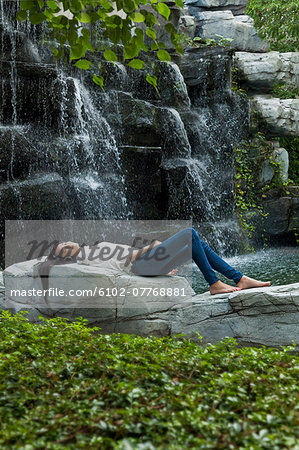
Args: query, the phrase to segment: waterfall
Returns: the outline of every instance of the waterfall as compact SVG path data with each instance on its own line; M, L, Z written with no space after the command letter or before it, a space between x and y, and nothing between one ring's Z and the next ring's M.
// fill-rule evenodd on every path
M121 169L119 152L116 141L110 126L99 110L94 104L88 90L80 80L72 77L66 77L64 73L60 71L59 82L62 86L61 111L58 141L65 147L69 168L68 187L72 194L72 201L74 205L74 217L78 217L78 211L76 211L76 202L80 203L80 216L102 219L109 217L126 218L129 213L126 200L124 178ZM82 149L84 154L78 155L78 145ZM71 121L68 111L73 110ZM84 165L81 164L84 158Z
M244 134L248 121L248 104L230 89L230 52L222 49L200 49L173 60L170 64L158 62L154 65L159 85L159 95L146 81L146 71L134 71L121 63L115 64L102 61L102 69L105 80L105 93L88 78L88 74L55 64L49 50L42 42L49 39L45 25L32 26L28 20L20 23L13 20L19 3L0 0L1 12L0 45L0 205L1 215L0 234L4 235L4 219L143 219L191 219L201 232L220 251L236 249L238 236L233 195L234 168L233 151L234 145ZM230 229L236 236L235 240L231 235Z

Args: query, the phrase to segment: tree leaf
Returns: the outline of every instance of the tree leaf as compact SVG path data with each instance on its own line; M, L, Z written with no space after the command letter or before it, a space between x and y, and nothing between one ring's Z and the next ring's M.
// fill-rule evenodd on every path
M156 31L150 28L147 28L146 30L146 34L151 38L154 40L156 40Z
M81 13L77 15L76 16L77 20L82 23L89 23L91 22L91 18L89 14L82 12L84 13Z
M101 0L101 6L106 10L113 9L111 3L110 4L109 0Z
M102 91L103 90L104 82L104 78L102 76L98 76L94 74L92 79L93 79L94 82L101 87Z
M129 66L135 69L142 69L144 64L144 61L143 61L139 59L135 59L131 61L128 63L128 67Z
M41 23L45 20L46 20L46 16L42 13L30 12L29 18L31 23L37 25Z
M78 59L85 55L87 48L81 44L76 44L76 45L71 47L70 60L77 59Z
M144 15L138 12L136 12L132 14L131 13L129 17L133 22L138 23L144 22L145 18Z
M170 34L172 34L176 33L176 30L172 23L166 23L164 27L166 31Z
M124 51L124 59L131 59L133 58L139 53L137 45L135 41L134 41L129 45L125 46Z
M160 49L159 51L158 49L157 55L158 59L162 61L171 61L171 58L168 52L165 50Z
M83 59L78 61L74 64L74 66L84 70L88 70L90 66L91 62L87 60Z
M154 76L148 74L146 77L146 81L153 86L158 94L159 94L157 87L157 78L158 77Z
M20 7L24 10L29 10L36 11L38 10L36 6L37 6L35 1L31 0L21 0L20 3Z
M47 2L47 6L52 10L54 11L58 9L60 10L60 9L57 3L53 0L48 0Z
M148 47L145 43L145 42L142 41L141 46L141 48L145 51L143 52L147 52L148 51Z
M123 0L122 5L121 3L121 8L118 7L118 10L123 9L126 13L130 13L135 11L136 7L135 2L132 0Z
M118 59L116 54L110 49L106 49L104 52L104 57L107 61L111 61L116 62Z
M16 19L17 21L21 21L26 20L27 16L27 11L25 10L21 10L17 11L16 15Z
M53 18L53 11L50 9L46 9L44 10L44 14L46 17L48 22L51 23Z
M157 12L158 11L167 21L170 15L170 10L168 6L164 3L160 2L156 5Z
M70 3L69 8L72 13L77 13L82 11L84 7L80 0L72 0Z

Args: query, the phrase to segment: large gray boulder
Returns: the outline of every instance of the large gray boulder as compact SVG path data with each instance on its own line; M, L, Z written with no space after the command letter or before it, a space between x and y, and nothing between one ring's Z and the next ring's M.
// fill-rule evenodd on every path
M5 293L6 299L5 307L17 312L21 310L28 310L30 320L36 321L39 314L48 317L62 316L71 319L82 316L88 319L90 323L101 327L104 332L134 332L138 334L153 334L164 335L170 327L167 317L170 310L174 305L190 303L192 297L195 293L186 278L177 276L142 277L132 274L115 270L110 270L88 265L78 264L77 263L57 266L52 267L49 282L49 294L47 299L44 298L42 285L34 267L39 261L35 259L14 264L4 270Z
M177 276L141 277L126 273L77 264L71 264L52 268L49 287L54 291L46 303L42 297L30 293L34 288L41 289L40 278L33 277L33 267L37 260L32 260L15 264L7 268L4 272L6 295L5 307L14 311L27 310L31 321L43 321L37 316L52 317L65 317L73 320L81 315L93 326L99 326L104 333L122 332L146 336L150 335L163 336L183 333L187 337L198 340L198 333L202 338L203 343L215 343L225 337L234 337L243 345L264 345L276 347L299 342L299 330L297 324L299 317L299 283L288 285L251 289L212 296L208 292L197 296L185 277ZM65 295L58 295L59 290L63 290ZM77 295L71 295L71 290L75 291ZM145 288L147 294L141 294ZM12 292L19 289L20 293Z
M195 16L199 28L198 35L204 39L214 39L219 42L221 36L228 39L233 39L232 43L232 47L239 50L250 52L267 52L270 45L259 37L253 25L252 19L248 16L234 16L231 11L198 11L196 8L190 7L190 12Z
M261 116L266 123L269 131L272 135L285 136L297 136L299 133L299 99L287 99L283 100L278 98L273 98L266 95L255 95L253 98L252 106Z
M272 51L267 53L258 53L236 52L234 56L234 61L236 65L240 70L239 79L243 86L255 91L263 92L265 93L270 91L275 83L282 82L295 87L299 85L299 52L294 52L280 53L276 51Z
M234 293L217 295L212 297L207 293L193 297L192 305L185 308L178 307L172 321L171 334L180 333L185 333L187 337L196 338L196 333L201 334L203 343L209 342L214 343L226 336L236 338L240 344L245 345L279 347L283 345L290 345L294 341L299 345L299 329L298 325L299 315L299 282L289 285L250 289L239 291Z

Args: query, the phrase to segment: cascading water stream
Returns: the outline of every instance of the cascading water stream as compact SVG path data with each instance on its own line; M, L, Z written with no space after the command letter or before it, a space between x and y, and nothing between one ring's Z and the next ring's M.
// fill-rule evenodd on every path
M125 192L124 177L121 170L119 153L116 142L109 124L94 105L87 89L80 80L72 77L66 77L61 71L58 82L62 85L61 114L59 130L60 138L65 146L71 168L68 180L70 184L70 188L82 205L80 209L84 216L99 218L113 217L117 211L117 217L125 218L129 213L126 200ZM83 148L84 168L79 164L76 152L79 143ZM70 121L69 113L72 109L73 116ZM110 192L114 193L113 198Z

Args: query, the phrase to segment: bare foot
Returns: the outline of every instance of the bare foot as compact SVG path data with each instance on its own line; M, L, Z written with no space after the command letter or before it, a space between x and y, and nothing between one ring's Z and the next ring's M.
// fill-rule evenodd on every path
M166 274L169 275L176 275L178 271L178 269L174 269L168 273Z
M265 282L256 280L251 278L244 275L243 275L240 280L236 285L242 289L245 289L259 287L263 287L270 286L270 281Z
M231 286L222 282L219 279L217 282L211 285L209 289L211 294L213 295L217 294L224 293L232 292L241 290L241 288L233 286Z

